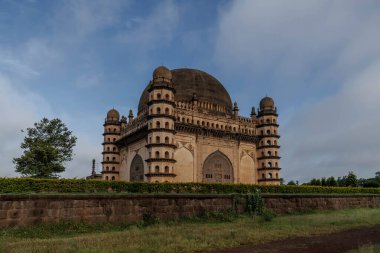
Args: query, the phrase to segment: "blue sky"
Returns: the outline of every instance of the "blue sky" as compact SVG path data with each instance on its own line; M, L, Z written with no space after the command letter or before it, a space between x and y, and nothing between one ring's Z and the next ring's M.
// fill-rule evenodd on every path
M68 163L64 177L84 177L89 173L92 157L101 160L102 124L107 111L114 106L124 115L131 109L136 110L139 98L155 67L163 64L171 69L185 67L201 69L213 75L225 85L233 101L237 101L242 115L248 116L251 106L257 106L261 98L266 95L273 97L280 113L281 152L282 176L287 180L307 181L314 177L345 175L350 169L360 177L370 177L380 170L380 58L380 1L322 0L294 0L272 1L265 0L215 1L129 1L125 0L27 1L0 0L0 133L0 176L16 176L11 159L21 154L19 146L23 138L22 130L45 117L60 117L78 138L74 161Z

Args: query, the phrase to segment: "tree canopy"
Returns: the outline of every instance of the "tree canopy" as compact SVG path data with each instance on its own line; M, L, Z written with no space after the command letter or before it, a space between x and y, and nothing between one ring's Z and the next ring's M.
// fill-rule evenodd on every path
M25 176L40 178L53 178L59 176L56 174L65 171L64 163L71 160L73 156L73 147L75 146L77 138L72 134L61 120L57 118L50 120L44 117L40 122L36 122L32 128L27 128L25 137L20 147L24 150L23 154L18 158L14 158L13 162L16 166L16 172L20 173Z

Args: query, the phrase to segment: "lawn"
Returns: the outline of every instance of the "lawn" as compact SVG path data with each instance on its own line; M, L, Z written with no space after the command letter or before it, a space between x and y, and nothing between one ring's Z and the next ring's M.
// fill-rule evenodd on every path
M230 215L226 216L214 216L208 219L197 219L166 222L159 222L155 224L143 223L131 225L111 225L107 224L99 225L75 224L42 225L29 228L10 229L0 230L1 235L0 244L0 252L108 252L193 252L203 250L238 246L244 244L256 244L289 237L304 236L335 232L357 227L380 224L380 208L363 208L332 211L323 211L305 214L294 214L277 216L271 221L266 221L261 217L237 216Z

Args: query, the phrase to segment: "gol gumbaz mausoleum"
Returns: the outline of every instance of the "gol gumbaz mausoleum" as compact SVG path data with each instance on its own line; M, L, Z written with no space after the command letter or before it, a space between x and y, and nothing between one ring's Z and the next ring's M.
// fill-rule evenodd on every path
M280 184L279 147L278 118L277 109L272 98L264 97L260 102L258 110L253 107L250 117L243 117L239 115L239 111L236 101L233 105L229 94L221 83L211 75L202 71L193 69L178 69L170 70L163 65L154 70L152 79L142 93L139 103L136 118L130 110L128 117L120 116L119 112L113 109L108 112L104 125L104 132L102 172L102 179L108 180L159 182L209 182L275 185Z

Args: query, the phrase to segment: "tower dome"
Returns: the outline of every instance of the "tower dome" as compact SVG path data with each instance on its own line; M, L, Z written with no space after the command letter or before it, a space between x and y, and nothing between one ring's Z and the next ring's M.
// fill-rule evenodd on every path
M214 77L206 72L195 69L190 69L186 68L170 70L161 66L156 69L153 74L153 78L164 76L172 78L173 86L175 90L175 102L188 102L194 100L194 94L199 104L203 102L215 104L226 109L224 110L231 115L232 111L232 102L229 94L222 84ZM139 101L138 112L142 112L147 106L149 99L148 85L143 92ZM170 75L167 71L171 72Z
M170 70L164 66L160 66L154 70L153 75L153 80L159 78L164 78L170 80L172 79L172 74Z
M108 111L107 116L107 120L119 120L120 115L118 111L114 109L112 109Z
M265 97L262 99L261 98L260 105L260 109L262 110L268 108L272 108L270 109L274 108L274 100L271 98L267 96Z

